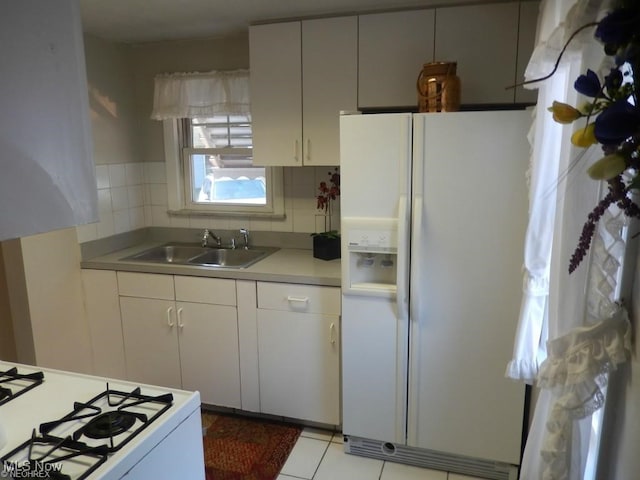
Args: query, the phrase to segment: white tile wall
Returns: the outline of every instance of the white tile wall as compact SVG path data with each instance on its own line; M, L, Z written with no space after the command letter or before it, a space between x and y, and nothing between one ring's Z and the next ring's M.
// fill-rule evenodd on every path
M100 222L77 227L77 234L80 242L94 240L148 226L226 229L250 228L250 230L310 233L324 230L324 214L316 209L316 198L319 183L328 179L329 167L301 168L284 168L285 219L253 218L249 219L201 216L182 216L168 215L167 182L164 162L96 165L96 179ZM333 209L332 228L339 229L339 200Z

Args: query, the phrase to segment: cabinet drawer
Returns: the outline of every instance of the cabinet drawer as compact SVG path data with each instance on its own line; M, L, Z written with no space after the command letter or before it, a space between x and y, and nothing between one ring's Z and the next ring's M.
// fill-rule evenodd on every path
M173 275L121 272L117 272L118 286L119 295L128 296L149 298L174 300L174 294Z
M341 306L340 289L341 288L278 283L258 282L257 286L258 298L258 308L265 309L287 311L294 311L312 313L320 313L340 315Z
M181 301L233 306L237 305L236 298L236 291L235 280L214 278L193 277L185 276L174 276L175 286L176 300Z

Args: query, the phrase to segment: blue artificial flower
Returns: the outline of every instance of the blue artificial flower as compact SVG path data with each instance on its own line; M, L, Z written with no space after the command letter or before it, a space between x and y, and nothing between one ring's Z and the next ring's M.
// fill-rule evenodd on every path
M599 143L606 145L617 145L624 141L633 135L638 133L640 128L640 110L625 99L621 99L613 103L606 109L601 112L595 120L595 127L594 134Z
M584 95L588 97L596 97L600 94L601 90L601 84L599 79L596 73L590 69L588 69L586 75L580 75L574 83L575 90Z
M605 77L604 81L608 94L611 95L615 92L622 86L623 80L623 76L621 71L617 68L612 68L609 74Z
M611 45L618 46L623 45L629 42L634 34L640 29L640 12L635 8L630 7L617 9L611 12L599 22L595 32L595 37L599 39L606 45Z

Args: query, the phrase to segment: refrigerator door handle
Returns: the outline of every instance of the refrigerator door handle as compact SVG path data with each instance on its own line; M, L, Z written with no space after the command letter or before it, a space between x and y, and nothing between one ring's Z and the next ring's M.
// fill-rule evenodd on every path
M412 213L413 211L413 216L412 223L413 227L412 240L417 246L423 237L424 239L422 230L423 218L423 199L422 195L416 195L414 198ZM416 304L420 301L419 296L412 296L411 300L410 311L411 317L415 319L419 318L418 315L419 306ZM416 265L420 265L420 248L414 248L412 252L412 262ZM418 279L411 278L410 281L418 283ZM412 271L412 276L418 273Z
M408 258L408 240L409 220L407 216L408 212L408 204L407 195L401 194L399 200L398 228L397 265L396 294L397 314L399 320L406 320L408 317L408 298L407 294L408 274L409 263Z

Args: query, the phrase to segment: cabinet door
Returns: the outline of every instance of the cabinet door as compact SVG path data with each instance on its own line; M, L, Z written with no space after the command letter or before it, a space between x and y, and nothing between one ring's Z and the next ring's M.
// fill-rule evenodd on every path
M518 40L518 23L519 7L518 2L482 5L471 5L436 9L435 60L440 61L457 61L457 73L461 80L461 103L466 104L497 103L513 103L515 96L514 89L504 89L515 83Z
M241 408L237 315L235 307L194 303L177 302L177 319L179 334L180 361L182 377L182 388L189 390L198 390L204 403L219 406Z
M416 81L424 63L428 63L434 61L434 30L435 20L434 9L363 15L359 17L358 97L358 106L362 108L371 107L392 107L417 106L418 102L417 98Z
M258 340L261 412L335 425L339 424L339 317L332 315L308 314L258 309Z
M357 104L357 17L343 17L302 21L302 49L303 139L303 165L339 165L339 111L356 111Z
M128 380L139 382L175 388L181 388L181 381L177 333L177 321L174 301L131 297L121 297L120 301L127 375Z
M249 31L250 51L250 73L251 103L253 146L253 165L274 166L293 166L302 164L302 129L301 28L300 22L252 26Z

